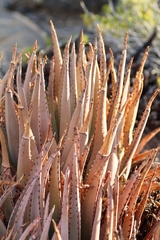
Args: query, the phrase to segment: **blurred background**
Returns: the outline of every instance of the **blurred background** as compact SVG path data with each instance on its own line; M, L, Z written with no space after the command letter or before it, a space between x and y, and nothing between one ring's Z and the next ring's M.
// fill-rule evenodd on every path
M153 50L157 57L160 57L159 41L154 41L159 38L159 13L160 13L157 0L145 0L145 2L141 0L94 0L90 1L86 0L83 1L77 0L0 0L0 52L3 52L3 60L1 64L1 70L6 68L10 60L13 47L16 42L18 45L18 50L26 50L32 46L35 40L38 40L40 50L41 49L45 49L51 44L50 33L50 26L49 21L52 20L56 29L60 44L65 44L70 36L71 34L75 42L78 37L81 30L83 29L85 34L85 40L93 42L97 34L96 25L99 24L102 30L106 47L111 47L113 51L118 55L121 51L123 44L123 39L126 32L129 33L128 47L129 57L134 55L137 60L147 43L152 46L151 53ZM154 58L151 60L156 64L160 64Z

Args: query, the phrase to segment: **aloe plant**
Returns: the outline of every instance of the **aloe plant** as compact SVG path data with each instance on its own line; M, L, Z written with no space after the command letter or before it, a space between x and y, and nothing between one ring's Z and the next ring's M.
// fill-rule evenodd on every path
M145 145L153 136L159 132L159 128L142 138L144 130L151 108L152 103L160 90L156 90L148 103L136 130L135 127L136 118L143 86L143 69L149 51L147 47L139 69L135 77L133 87L130 82L130 75L133 59L126 67L127 43L127 34L124 40L124 46L117 73L114 67L114 57L110 48L110 59L107 63L103 39L100 29L98 27L98 38L93 45L89 43L89 50L86 54L82 31L79 51L75 53L75 44L69 39L62 55L55 29L51 21L51 32L53 44L53 57L50 63L50 71L47 88L45 86L44 70L47 58L36 54L37 42L34 44L32 53L28 57L28 65L24 81L22 79L22 52L17 56L15 45L9 69L0 83L0 132L1 154L0 184L1 188L0 203L1 208L0 229L0 239L53 239L68 239L72 240L79 239L138 239L139 234L143 234L143 239L159 239L160 224L158 220L160 216L158 191L160 191L159 178L160 166L153 163L160 148L143 151ZM155 209L152 222L148 222L148 229L141 229L147 218L147 209L152 209L153 201ZM109 78L112 82L111 92L109 92ZM16 85L14 85L15 73L16 71Z

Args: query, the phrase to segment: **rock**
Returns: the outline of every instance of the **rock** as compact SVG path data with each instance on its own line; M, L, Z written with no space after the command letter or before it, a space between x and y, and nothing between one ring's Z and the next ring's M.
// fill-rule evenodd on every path
M57 0L23 0L25 1L17 0L6 0L6 2L3 0L4 1L4 5L10 8L13 8L18 5L23 3L25 5L31 4L34 5L34 4L38 6L49 7L65 10L74 10L83 12L82 11L82 10L80 2L82 2L81 0ZM83 2L87 8L90 11L99 12L104 4L108 4L109 1L107 0L94 0L90 1L86 0L83 0ZM119 0L117 0L112 0L114 6L118 1Z
M38 40L38 43L40 47L45 47L45 34L37 24L36 24L28 18L18 12L10 12L5 9L1 7L0 10L0 53L3 53L3 55L0 72L4 74L8 68L12 53L13 47L16 42L18 47L18 52L32 46L35 40Z

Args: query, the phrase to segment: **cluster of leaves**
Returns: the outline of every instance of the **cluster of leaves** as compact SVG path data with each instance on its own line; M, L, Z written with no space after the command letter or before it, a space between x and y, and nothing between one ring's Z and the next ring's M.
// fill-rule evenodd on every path
M104 5L102 9L102 14L91 14L93 13L88 14L88 12L84 13L83 15L83 19L86 25L88 26L92 25L96 23L100 24L104 29L112 32L115 36L119 36L119 34L129 30L130 29L139 33L144 31L145 28L148 33L148 29L152 29L159 24L159 15L160 11L158 7L157 1L153 0L146 0L145 3L141 0L140 1L136 0L121 0L123 1L119 1L119 3L116 8L112 8L114 7L110 5ZM118 32L117 30L118 27Z
M50 72L47 86L45 89L44 69L47 60L40 55L36 56L37 44L34 44L33 51L28 58L28 66L26 72L25 79L22 79L21 59L23 54L17 55L15 46L9 69L0 83L0 135L1 153L0 176L0 239L15 239L19 240L30 239L51 240L59 239L72 240L89 239L93 240L102 239L135 239L139 235L145 239L159 239L160 221L159 201L160 183L159 178L160 168L159 164L153 164L160 148L151 149L146 152L142 152L145 145L155 134L159 132L160 127L141 140L142 135L149 115L152 103L160 90L156 90L148 103L140 121L135 129L136 116L143 87L143 69L148 53L147 48L132 87L130 81L130 75L132 63L132 59L127 67L126 74L127 36L125 36L124 45L117 75L114 66L114 57L110 49L110 60L106 63L106 55L101 32L98 28L99 36L94 45L89 44L89 50L86 55L82 33L77 56L75 50L75 44L71 44L71 38L67 43L62 57L54 27L51 21L51 29L54 55L50 65ZM145 212L153 208L154 201L154 215L149 222L145 216ZM112 83L111 93L109 93L109 78ZM16 74L16 87L14 83L16 66L18 68ZM139 230L147 223L147 229Z

